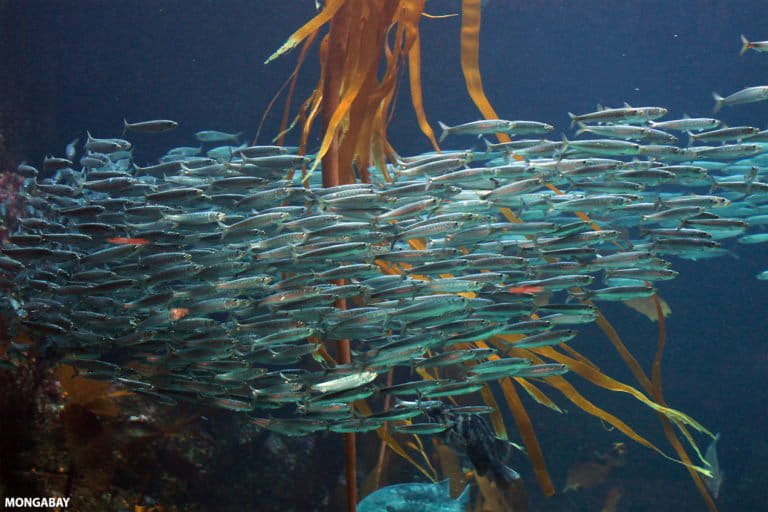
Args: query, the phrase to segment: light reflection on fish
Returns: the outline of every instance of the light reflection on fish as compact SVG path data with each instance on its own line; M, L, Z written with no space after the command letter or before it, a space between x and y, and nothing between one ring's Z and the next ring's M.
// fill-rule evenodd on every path
M235 146L241 134L206 130L195 133L200 145L174 147L155 162L134 162L129 139L87 137L84 144L71 146L66 157L46 156L41 171L26 163L18 167L28 208L0 252L0 280L4 304L24 326L44 337L54 357L74 358L82 370L165 404L190 401L251 416L255 425L290 436L323 431L368 431L385 422L396 422L402 434L440 435L470 459L478 472L508 483L519 476L509 467L512 445L495 437L480 405L454 411L441 405L420 406L436 397L474 396L484 383L517 374L526 379L566 374L568 367L553 363L533 365L526 357L487 360L494 351L460 346L499 334L522 334L522 341L508 346L527 351L580 339L573 325L594 322L598 313L580 300L628 301L648 298L677 275L666 257L696 260L726 254L732 237L744 243L765 241L760 233L743 234L750 226L768 225L767 145L758 139L761 132L749 126L718 130L718 118L660 120L667 108L623 106L571 116L591 138L534 139L554 130L550 124L534 121L471 121L446 128L444 135L509 133L532 138L487 146L487 151L461 150L398 157L388 170L398 183L387 183L380 169L371 168L372 183L321 187L316 173L306 184L286 176L314 160L287 146ZM395 407L358 417L349 404L365 398L378 405L381 394L414 398L409 409ZM439 370L441 379L427 381L412 377L385 386L380 375L398 367ZM334 365L323 357L328 343L348 338L354 355L351 365ZM667 130L696 131L692 141L735 142L728 145L679 147ZM162 132L176 124L162 119L123 124L127 132ZM726 98L724 105L755 99L759 91ZM511 209L521 222L513 222L499 215L500 207ZM587 212L601 229L575 217L576 212ZM399 269L398 275L385 275L382 267Z
M723 481L724 475L720 468L717 450L717 443L721 435L718 433L707 448L704 457L709 466L712 476L702 476L704 482L714 498L716 499L719 497L720 489Z

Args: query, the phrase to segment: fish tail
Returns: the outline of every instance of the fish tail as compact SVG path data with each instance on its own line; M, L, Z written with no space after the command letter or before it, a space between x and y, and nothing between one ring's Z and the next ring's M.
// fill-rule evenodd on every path
M520 474L516 471L508 466L500 463L492 468L492 471L495 477L507 484L508 484L521 478Z
M445 138L449 135L450 131L450 127L441 121L437 121L442 131L441 135L438 141L440 143L442 143Z
M129 124L125 118L123 120L123 128L122 132L121 137L124 137L127 131L128 127Z
M478 135L476 140L472 147L465 152L464 164L464 168L469 168L469 163L473 160L473 156L475 152L481 152L481 148L480 141L485 140L482 135Z
M482 138L485 144L486 148L486 153L491 153L492 143L485 138L484 137Z
M715 101L716 102L713 111L714 115L715 114L721 109L725 102L725 99L716 92L713 92L712 95Z
M692 132L689 131L687 132L689 137L688 145L689 147L694 144L697 138L697 135Z
M741 56L751 47L751 43L742 33L740 37L741 39L742 45L741 49L739 53L739 56Z
M564 133L563 135L562 133L562 143L563 143L561 147L557 153L558 162L562 159L566 152L569 147L569 141Z
M565 178L568 183L567 190L566 188L566 193L570 193L577 186L576 184L571 177L567 176Z
M575 124L578 126L578 130L576 131L575 135L578 136L585 132L589 130L589 126L588 128L583 122L580 121Z
M572 129L578 121L576 120L577 116L574 114L570 112L568 112L568 114L571 120L570 127Z

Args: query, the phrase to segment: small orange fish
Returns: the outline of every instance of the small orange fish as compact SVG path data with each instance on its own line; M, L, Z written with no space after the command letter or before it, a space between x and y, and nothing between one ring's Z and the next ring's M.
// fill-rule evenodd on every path
M543 292L545 288L538 286L514 286L508 288L507 291L514 294L535 294Z
M170 311L170 317L172 321L176 321L188 315L190 310L187 308L171 308Z
M125 244L142 245L146 245L151 243L149 240L142 238L113 237L113 238L106 239L108 243L117 244Z

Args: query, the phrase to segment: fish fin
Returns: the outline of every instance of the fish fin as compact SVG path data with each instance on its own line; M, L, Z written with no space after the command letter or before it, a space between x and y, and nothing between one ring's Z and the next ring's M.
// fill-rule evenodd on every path
M240 138L243 134L243 132L238 132L232 136L232 140L239 144L240 142Z
M633 108L629 103L625 101L624 103L623 101L623 106L626 108Z
M477 191L476 193L479 198L479 199L484 200L493 192L492 190L489 190L485 191Z
M577 117L576 115L570 112L568 112L568 114L571 120L570 127L571 128L573 128L577 121L576 119Z
M472 147L465 151L463 160L465 169L470 167L470 163L474 160L474 156L475 152L480 153L482 148L480 146L480 139L485 140L482 135L478 135L476 140Z
M567 150L569 146L569 141L564 133L563 135L562 133L562 140L563 144L562 146L559 150L557 154L558 162L561 161Z
M565 178L568 183L568 187L565 191L566 194L569 193L576 188L577 188L577 184L573 180L571 177L566 176Z
M440 143L444 142L443 141L447 136L450 132L450 128L444 123L442 121L438 121L438 123L442 131L441 135L438 141Z
M754 182L759 172L759 167L755 166L752 166L748 172L744 174L744 181L750 185Z
M713 111L715 115L722 107L724 105L725 99L716 92L713 91L712 96L716 103L715 104Z
M654 204L658 210L660 210L665 208L669 208L669 206L660 198L662 197L657 197L655 201L654 200Z
M392 156L395 162L398 166L401 166L406 163L403 161L402 156L396 152L397 151L392 150Z
M455 501L459 503L463 511L469 505L470 501L470 486L466 485L461 494L457 497Z
M741 49L738 56L742 56L751 46L751 44L749 40L742 34L741 34L740 38L741 38L742 45Z
M518 480L522 477L518 472L508 466L502 464L500 469L502 474L500 475L506 483L510 483L514 481Z

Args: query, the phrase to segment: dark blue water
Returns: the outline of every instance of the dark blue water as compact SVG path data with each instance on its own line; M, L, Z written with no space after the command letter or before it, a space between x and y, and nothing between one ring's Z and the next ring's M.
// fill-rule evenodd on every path
M62 153L65 143L89 129L95 136L118 136L123 119L171 118L180 122L179 130L142 144L149 150L190 143L198 129L240 130L252 136L270 99L294 67L295 53L264 66L263 62L295 28L314 13L314 2L261 0L182 0L82 1L21 0L0 2L0 105L11 130L4 129L6 151L15 159L39 160L46 153ZM768 4L758 0L615 1L490 0L484 12L480 63L486 92L501 118L542 120L567 131L569 111L583 114L597 105L660 105L670 109L670 116L712 114L712 90L725 94L768 81L768 55L750 52L739 58L740 33L757 40L768 39ZM727 242L735 256L699 262L675 262L681 277L658 288L673 310L668 320L668 348L664 362L666 400L721 434L720 458L727 476L721 492L722 511L753 511L767 506L768 404L768 283L753 279L755 274L768 268L768 251ZM452 125L479 117L466 91L459 63L459 17L422 21L422 77L427 115L436 129L438 119ZM560 416L529 403L556 486L562 487L567 467L582 456L623 438L570 407L570 414ZM636 490L672 489L685 510L703 510L703 505L684 470L629 441L629 458L621 476ZM620 305L604 310L645 368L649 368L656 341L655 325ZM671 453L654 415L637 402L582 386L583 391ZM404 89L389 133L392 145L405 155L430 149L417 127ZM633 384L622 362L607 349L609 343L597 329L577 347L596 359L607 373ZM768 103L726 109L720 117L732 125L748 124L764 128L768 122ZM314 86L317 70L310 57L296 93L302 99ZM458 1L430 0L427 7L433 15L458 12ZM277 130L280 107L268 117L260 142L267 143ZM653 510L631 500L631 492L618 510ZM561 511L577 506L575 501L554 501ZM534 483L528 489L538 503Z

